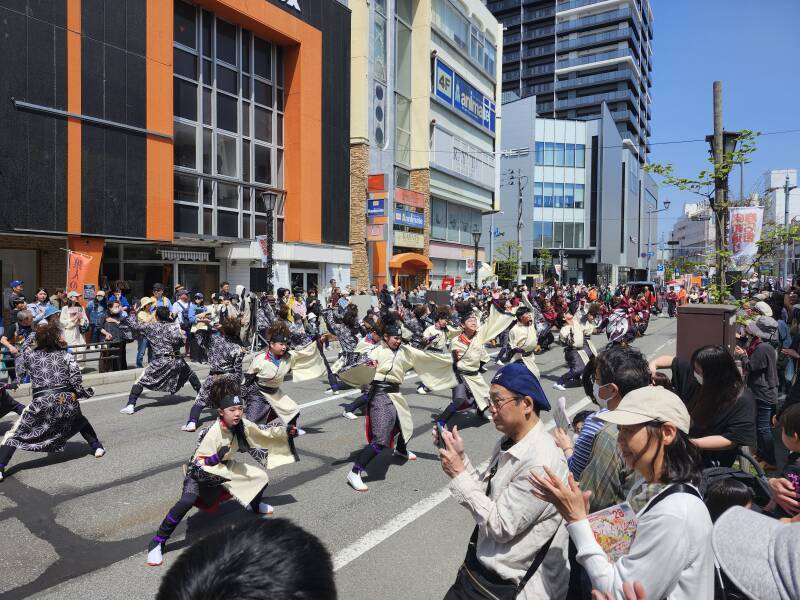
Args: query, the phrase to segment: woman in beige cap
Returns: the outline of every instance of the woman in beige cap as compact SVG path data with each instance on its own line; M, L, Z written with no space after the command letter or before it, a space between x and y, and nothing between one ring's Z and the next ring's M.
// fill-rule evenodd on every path
M568 523L567 530L577 550L577 560L586 571L594 589L624 598L623 582L640 581L648 598L676 600L692 600L714 597L714 559L711 544L712 522L695 484L700 479L700 454L689 438L690 417L684 404L678 396L659 386L649 386L629 392L614 410L599 414L595 418L618 425L618 445L624 459L644 480L652 496L637 514L636 533L627 554L612 563L596 540L587 517L590 492L583 492L570 474L568 485L546 467L545 474L530 473L534 496L552 503ZM640 486L634 486L631 494L640 493Z

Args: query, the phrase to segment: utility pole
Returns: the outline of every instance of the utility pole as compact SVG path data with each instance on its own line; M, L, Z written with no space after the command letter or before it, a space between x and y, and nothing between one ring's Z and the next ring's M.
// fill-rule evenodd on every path
M522 253L521 232L523 227L522 220L523 207L522 200L523 198L522 193L523 189L522 178L517 172L518 196L517 230L517 284L521 286L522 280Z
M789 210L790 192L798 186L791 186L788 172L786 175L784 186L784 227L787 231L783 232L786 234L790 225L789 220ZM783 289L786 290L788 286L789 278L789 251L790 243L787 234L784 242L783 255L784 253L783 268Z
M713 124L714 128L713 143L713 154L715 177L714 184L715 188L714 195L714 200L712 208L716 217L716 232L715 239L716 261L716 279L719 293L724 298L726 294L725 261L721 253L725 247L725 239L727 228L727 213L725 204L726 198L727 178L719 173L724 159L724 146L722 100L722 81L714 81L713 86Z

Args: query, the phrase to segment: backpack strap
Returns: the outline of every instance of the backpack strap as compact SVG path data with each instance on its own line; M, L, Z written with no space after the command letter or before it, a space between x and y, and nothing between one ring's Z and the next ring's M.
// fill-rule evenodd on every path
M702 496L698 490L692 485L685 483L677 483L671 485L658 494L647 506L642 512L640 516L642 516L664 499L669 496L676 493L684 493L692 495L702 500Z

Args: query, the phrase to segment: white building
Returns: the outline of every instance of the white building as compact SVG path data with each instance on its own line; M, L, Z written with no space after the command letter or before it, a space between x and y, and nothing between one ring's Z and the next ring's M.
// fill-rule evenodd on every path
M672 229L671 240L679 243L671 248L671 258L684 257L694 262L704 262L704 257L709 257L714 248L716 227L712 211L707 203L685 203L682 216L677 220Z

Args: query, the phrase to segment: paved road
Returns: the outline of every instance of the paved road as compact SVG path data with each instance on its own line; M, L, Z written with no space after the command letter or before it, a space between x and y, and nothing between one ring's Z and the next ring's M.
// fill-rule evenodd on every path
M144 564L146 546L160 520L179 495L182 479L181 466L195 449L195 435L179 431L189 410L192 390L187 386L173 397L145 392L134 416L119 415L129 384L116 384L97 389L97 396L82 405L109 452L102 460L91 457L79 435L59 454L18 453L0 486L0 598L35 598L140 599L153 598L161 576L186 545L214 531L224 521L237 522L254 517L228 502L216 516L192 511L168 544L164 567L152 568ZM353 457L363 444L363 422L342 419L339 397L324 396L322 383L286 384L286 390L303 408L300 423L309 433L297 441L302 461L271 473L270 495L277 516L288 517L320 537L334 555L340 599L440 598L453 579L473 525L466 511L451 500L428 433L432 416L449 402L443 394L416 395L413 377L404 386L416 427L411 445L420 460L404 464L386 453L371 463L368 494L355 493L344 482ZM488 458L497 435L490 423L481 423L466 414L453 419L463 431L468 453L477 464ZM674 351L675 320L654 319L647 335L635 343L649 356ZM550 387L564 368L562 351L555 347L538 359L547 393L554 400L558 393ZM575 412L590 404L580 389L566 391L569 411ZM0 422L0 435L10 428L14 420L9 415ZM598 347L606 336L596 336Z

